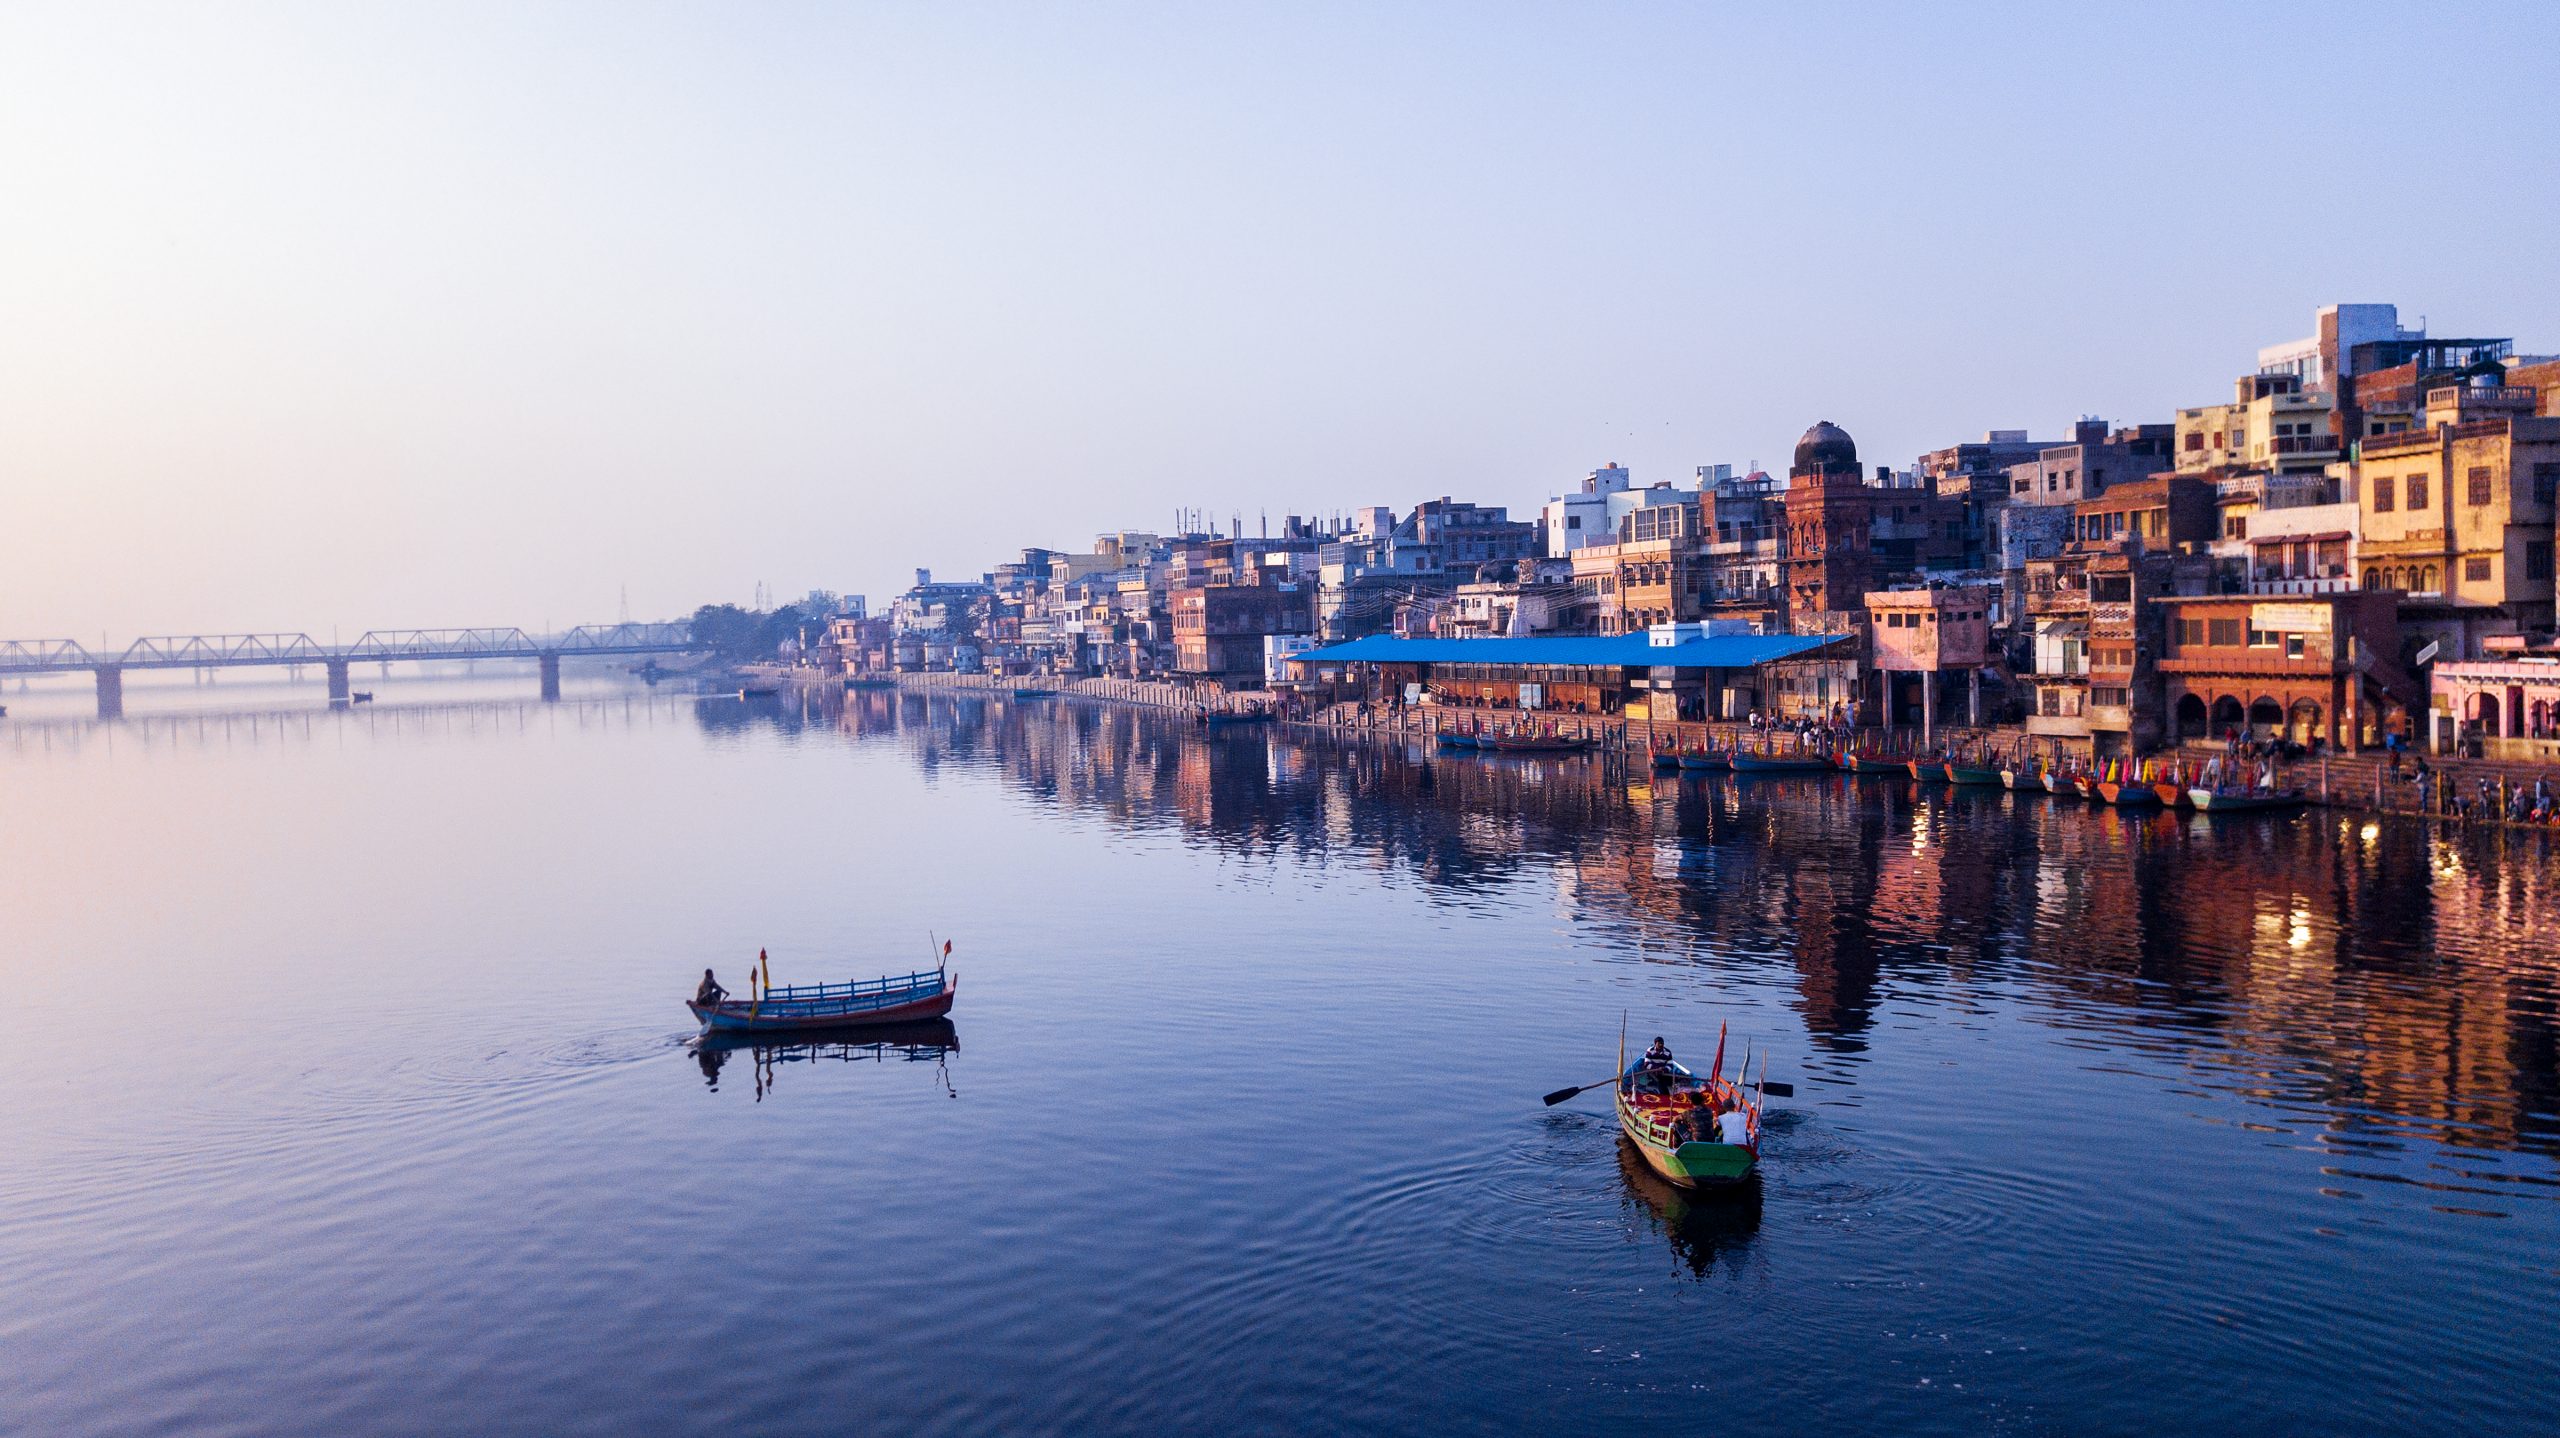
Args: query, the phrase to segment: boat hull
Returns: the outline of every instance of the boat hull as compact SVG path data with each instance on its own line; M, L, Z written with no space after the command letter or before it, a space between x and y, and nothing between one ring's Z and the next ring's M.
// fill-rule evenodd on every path
M1946 777L1950 783L1958 785L1981 786L1996 786L2002 784L2003 779L2000 771L1950 763L1945 765Z
M780 1033L914 1023L948 1016L956 996L956 978L945 982L937 991L903 1002L855 1010L838 1001L800 1002L725 1002L714 1007L688 1001L686 1007L702 1025L704 1033Z
M2149 785L2127 782L2102 782L2097 785L2099 797L2106 803L2122 807L2141 807L2159 804L2160 799L2156 790Z
M1474 735L1444 733L1437 736L1437 744L1440 749L1451 751L1468 751L1478 749L1479 743Z
M1684 1189L1710 1189L1740 1185L1752 1179L1756 1172L1757 1152L1751 1146L1701 1142L1671 1142L1667 1126L1630 1100L1622 1086L1613 1086L1622 1131L1652 1171L1671 1184Z
M1946 766L1942 763L1926 763L1915 758L1906 762L1906 768L1913 779L1923 782L1933 783L1946 781Z
M2174 807L2193 807L2192 801L2184 787L2171 783L2160 783L2153 786L2163 805Z
M1904 771L1904 762L1869 756L1849 756L1842 761L1841 767L1854 773L1888 773Z
M2221 813L2282 810L2300 807L2308 801L2302 794L2215 793L2209 789L2189 789L2190 798L2199 810Z
M1814 757L1762 756L1738 753L1731 757L1731 765L1736 772L1764 773L1809 773L1833 771L1835 767L1829 760Z

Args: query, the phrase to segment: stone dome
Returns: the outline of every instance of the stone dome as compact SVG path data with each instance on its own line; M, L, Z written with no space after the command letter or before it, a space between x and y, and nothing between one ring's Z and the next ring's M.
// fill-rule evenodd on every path
M1858 464L1855 442L1848 433L1825 419L1808 429L1798 443L1794 452L1793 469L1800 474L1843 469L1854 472Z

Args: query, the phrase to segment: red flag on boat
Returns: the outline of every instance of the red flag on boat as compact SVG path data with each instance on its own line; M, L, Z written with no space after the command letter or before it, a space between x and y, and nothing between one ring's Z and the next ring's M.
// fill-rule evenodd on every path
M942 948L942 954L946 959L950 954L952 949L952 945L951 941L944 941Z
M1726 1032L1729 1022L1720 1022L1718 1046L1711 1072L1712 1076L1720 1078L1722 1057L1726 1046Z

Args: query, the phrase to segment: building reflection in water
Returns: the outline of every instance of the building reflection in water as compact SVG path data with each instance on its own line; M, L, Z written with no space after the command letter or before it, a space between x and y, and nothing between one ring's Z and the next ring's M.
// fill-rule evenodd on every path
M2238 820L1850 776L1630 775L1592 758L1468 759L1282 729L1213 734L1139 710L1062 701L1034 705L859 692L822 717L854 741L901 743L918 763L981 765L1038 799L1239 853L1280 853L1409 874L1446 901L1527 882L1548 890L1625 961L1783 972L1809 1048L1808 1076L1846 1076L1861 1062L1885 998L1965 1013L2020 997L2016 1011L2083 1044L2151 1054L2189 1067L2197 1081L2356 1138L2418 1130L2445 1144L2560 1154L2560 1062L2556 1062L2560 856L2549 834L2462 831L2332 811ZM788 707L735 722L809 723Z

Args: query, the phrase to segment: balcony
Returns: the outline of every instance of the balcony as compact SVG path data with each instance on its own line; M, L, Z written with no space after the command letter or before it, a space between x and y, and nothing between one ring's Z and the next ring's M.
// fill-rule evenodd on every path
M2506 385L2485 386L2456 385L2432 388L2426 394L2426 404L2429 409L2446 408L2512 408L2531 412L2537 403L2538 392L2534 387Z
M2248 593L2263 595L2303 595L2353 592L2357 587L2352 578L2342 575L2316 577L2253 578L2249 584Z
M2025 609L2028 616L2059 615L2086 615L2090 607L2086 590L2055 590L2040 592L2030 592L2026 598Z
M2304 436L2279 436L2272 439L2267 446L2270 451L2279 455L2334 455L2340 451L2342 442L2334 435L2315 434Z

